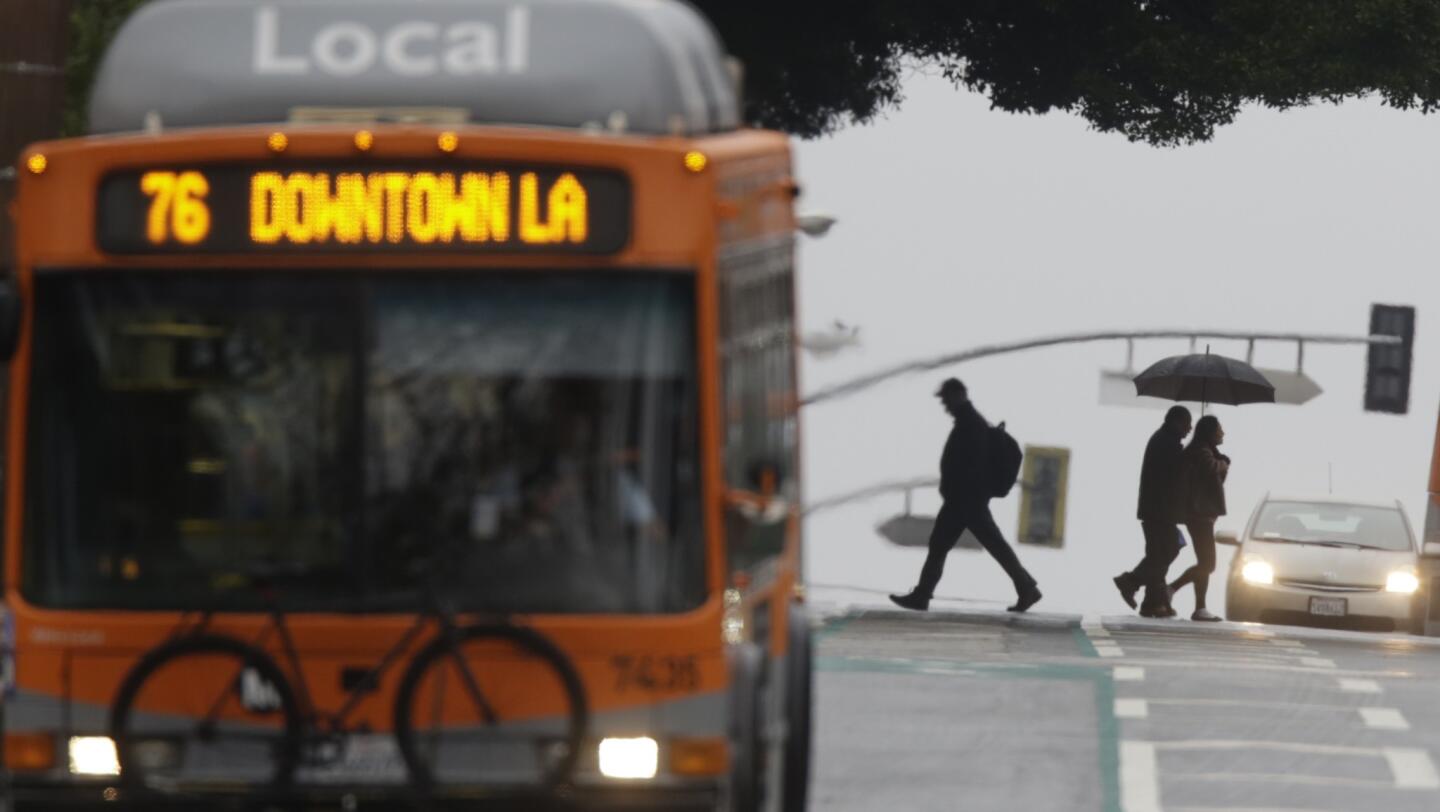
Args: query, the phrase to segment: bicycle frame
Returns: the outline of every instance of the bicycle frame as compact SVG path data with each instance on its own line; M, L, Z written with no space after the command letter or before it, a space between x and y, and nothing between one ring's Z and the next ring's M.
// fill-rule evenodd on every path
M385 674L410 650L430 621L434 621L438 630L437 637L452 639L457 627L451 614L434 608L422 612L396 643L389 648L377 664L370 668L353 687L345 689L346 700L336 712L323 712L316 706L305 678L301 657L286 623L286 613L275 605L268 610L270 621L255 639L246 643L263 652L271 632L277 633L284 661L282 665L295 693L305 729L308 733L337 734L349 732L345 722L369 693L376 691ZM487 723L494 723L496 714L463 659L457 658L457 665L465 689L480 708ZM180 629L171 639L200 634L209 628L216 610L202 610L200 622L187 627L183 616ZM206 715L207 719L216 713L223 702L222 695Z

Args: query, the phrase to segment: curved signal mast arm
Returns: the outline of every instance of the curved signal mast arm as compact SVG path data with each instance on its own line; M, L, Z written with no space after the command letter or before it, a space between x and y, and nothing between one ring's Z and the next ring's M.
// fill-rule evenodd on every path
M1292 341L1297 343L1338 344L1388 344L1403 343L1399 337L1386 335L1354 336L1326 334L1271 333L1219 330L1151 330L1147 331L1105 331L1052 336L1001 344L987 345L959 352L906 363L821 389L805 397L800 404L804 406L854 393L899 376L932 370L980 358L1058 345L1115 340L1184 338L1213 338L1258 341Z

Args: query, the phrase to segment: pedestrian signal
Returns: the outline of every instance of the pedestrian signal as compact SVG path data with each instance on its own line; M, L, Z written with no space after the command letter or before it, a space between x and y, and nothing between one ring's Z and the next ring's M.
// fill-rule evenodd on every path
M1021 477L1022 493L1017 542L1058 548L1063 546L1070 449L1065 448L1026 446Z
M1407 414L1412 367L1415 314L1414 306L1372 305L1369 335L1386 335L1400 337L1402 341L1396 344L1373 344L1369 345L1365 384L1364 411L1398 414Z

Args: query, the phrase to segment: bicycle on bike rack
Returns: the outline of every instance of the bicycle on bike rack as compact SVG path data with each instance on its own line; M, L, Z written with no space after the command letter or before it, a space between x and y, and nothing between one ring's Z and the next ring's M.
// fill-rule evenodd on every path
M211 629L216 610L203 610L195 623L184 617L175 635L140 658L123 679L111 708L110 733L115 742L124 786L139 790L179 791L220 785L265 790L289 790L299 778L325 781L326 771L379 774L386 768L356 749L356 742L385 742L356 717L362 704L432 626L437 632L412 655L399 680L393 708L393 740L413 786L428 795L478 788L550 791L568 781L576 765L589 720L582 682L567 657L540 632L502 620L464 623L438 606L427 607L375 665L342 679L343 704L331 713L316 707L285 612L272 599L267 623L253 642ZM274 635L284 668L265 649Z

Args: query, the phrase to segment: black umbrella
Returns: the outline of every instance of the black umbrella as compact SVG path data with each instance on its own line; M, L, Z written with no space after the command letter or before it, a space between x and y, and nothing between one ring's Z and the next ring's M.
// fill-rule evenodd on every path
M1233 405L1274 402L1274 386L1257 370L1245 362L1207 353L1167 357L1153 364L1134 378L1137 394L1177 401L1192 401Z

